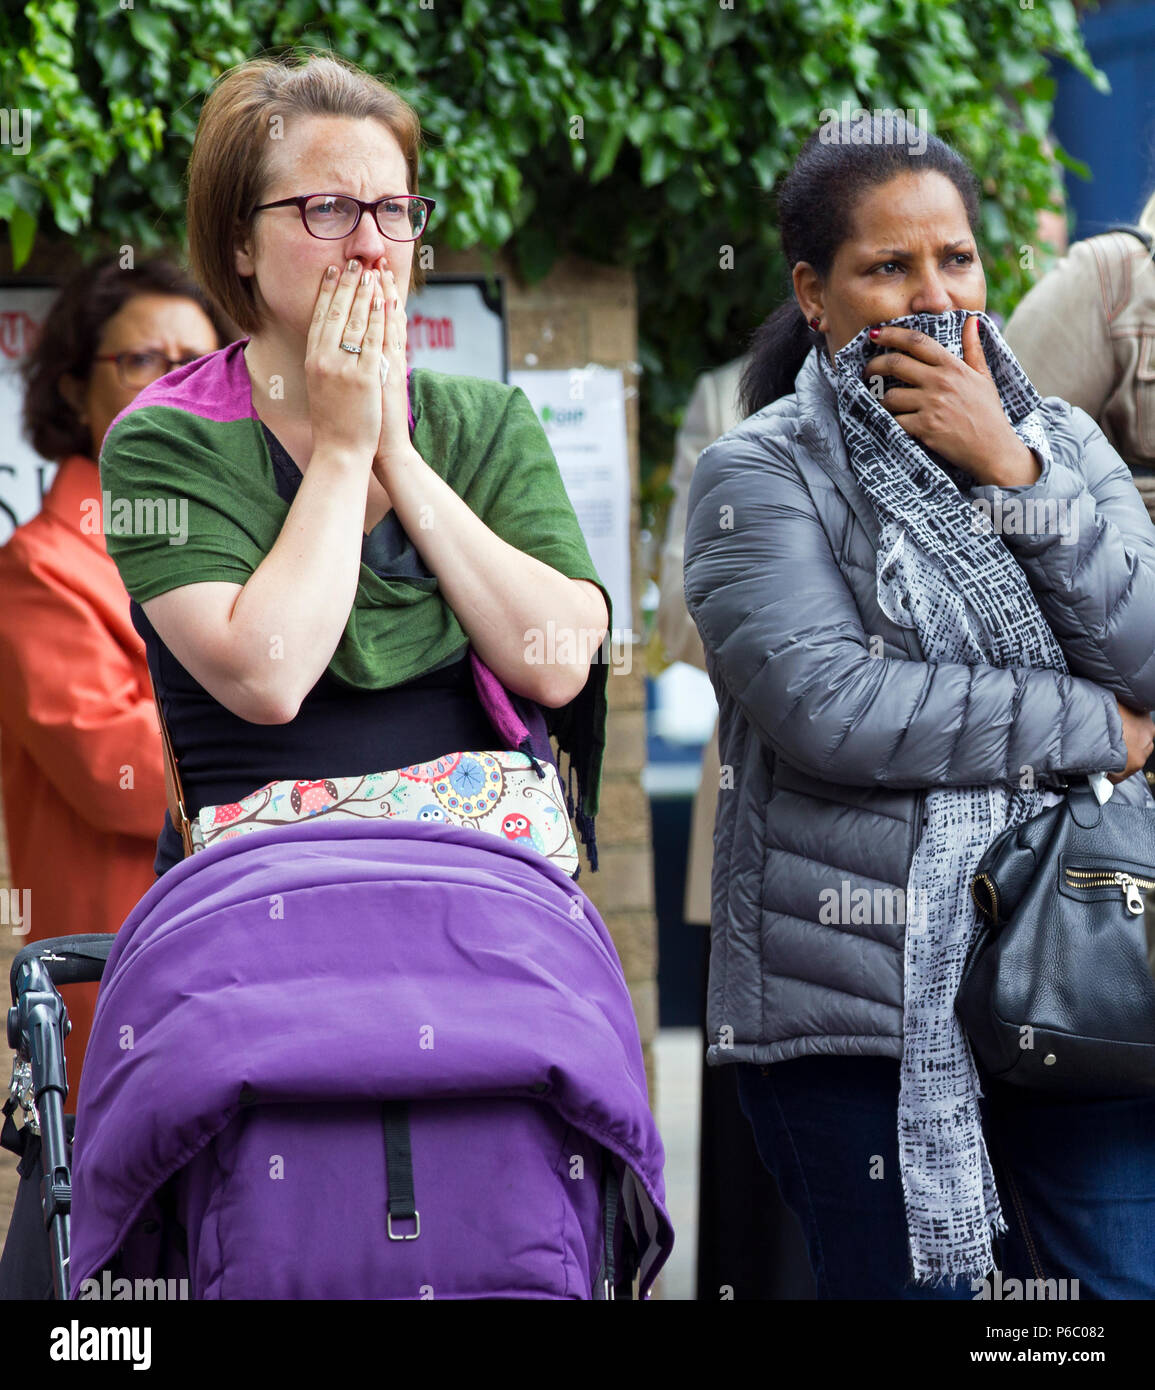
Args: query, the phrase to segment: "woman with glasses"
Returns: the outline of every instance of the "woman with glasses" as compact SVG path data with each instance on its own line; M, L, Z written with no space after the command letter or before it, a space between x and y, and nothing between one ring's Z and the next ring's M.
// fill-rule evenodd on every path
M51 306L36 344L23 361L25 434L39 454L60 464L39 514L18 528L0 554L0 762L13 889L26 894L30 929L17 944L64 934L115 932L152 880L156 830L165 808L163 768L143 643L130 623L128 598L106 547L97 457L110 422L142 389L160 375L215 350L221 339L202 293L185 274L164 260L151 260L127 271L111 256L76 271ZM67 1001L73 1026L65 1047L71 1098L75 1097L96 996L96 986L74 986Z
M110 536L110 550L133 600L193 820L205 806L231 808L253 791L282 778L323 786L336 778L430 762L462 750L496 748L498 736L479 698L470 649L496 675L528 722L549 723L578 778L577 822L591 851L605 719L605 669L580 658L541 663L533 633L584 631L602 637L609 625L609 608L540 423L520 389L406 367L406 296L421 278L417 251L434 201L418 194L419 123L415 112L385 85L335 57L249 61L225 75L204 104L189 168L189 259L215 302L249 335L144 394L111 430L101 461L103 485L114 493L188 504L189 538L177 548L148 533ZM158 844L157 871L162 874L182 858L182 843L170 816Z
M388 1168L389 1206L367 1197L365 1221L342 1225L324 1193L324 1176L287 1154L286 1178L305 1185L283 1232L253 1216L269 1182L248 1188L239 1158L222 1159L204 1212L203 1164L175 1194L172 1216L187 1247L193 1297L234 1296L256 1269L263 1297L363 1296L400 1257L389 1241L413 1241L418 1263L402 1297L424 1297L416 1271L437 1241L435 1180L414 1105L411 1161L376 1101L417 1097L442 1065L438 1096L527 1092L550 1138L532 1158L518 1158L502 1122L471 1137L500 1132L514 1182L457 1242L462 1262L488 1249L480 1286L526 1297L592 1297L604 1229L598 1206L604 1173L583 1166L584 1185L566 1168L585 1115L539 1099L555 1088L526 1051L527 1032L576 1070L612 994L628 1034L597 1054L592 1074L603 1121L624 1109L635 1129L649 1126L636 1024L610 939L574 882L573 812L596 870L593 824L604 743L607 664L594 661L611 613L543 429L523 391L498 383L406 368L406 296L419 278L418 246L434 203L418 193L419 122L413 109L377 80L333 56L247 62L223 76L201 112L188 178L189 258L212 298L248 336L158 382L112 425L100 462L104 488L128 499L188 507L187 541L176 546L139 528L108 538L142 633L183 787L186 865L171 815L158 844L159 882L110 961L91 1043L104 1097L138 1084L114 1037L138 965L172 1004L148 1061L171 1082L168 1126L149 1113L144 1147L168 1176L221 1131L204 1119L181 1059L267 1099L314 1100L292 1061L318 1032L299 997L330 1018L336 999L366 991L350 1027L380 1030L345 1048L323 1048L326 1100L367 1097L376 1175ZM74 1253L82 1263L104 1260L100 1117L80 1111L93 1167L77 1166ZM565 1291L526 1272L528 1246L555 1249ZM472 1296L453 1257L435 1270L435 1297ZM152 943L181 954L175 996L158 983ZM532 1024L515 1002L546 981L548 1028ZM576 807L566 802L547 733L554 733L577 781ZM399 1168L410 1168L419 1209L397 1223ZM238 877L264 885L232 913L216 914ZM539 1222L528 1195L540 1179L557 1213ZM401 1041L386 1032L413 1007L422 1015ZM572 861L561 874L548 836L565 838ZM274 949L255 949L281 902ZM218 847L215 827L254 837ZM587 987L591 965L610 976L600 993ZM369 898L349 907L348 873ZM241 1233L254 1220L268 1259ZM339 1246L341 1274L323 1272L324 1259ZM480 818L491 792L501 810L492 824ZM423 884L416 913L405 896L410 881ZM154 1175L131 1197L134 1211L155 1186ZM549 953L575 953L554 976ZM540 802L555 787L553 819Z

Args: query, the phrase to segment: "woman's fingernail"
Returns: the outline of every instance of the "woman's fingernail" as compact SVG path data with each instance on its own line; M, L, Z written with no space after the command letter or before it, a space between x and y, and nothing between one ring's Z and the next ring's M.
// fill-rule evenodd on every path
M329 265L325 271L325 279L330 280L338 274L338 268L334 265Z
M352 258L348 261L347 268L348 272L353 272L359 268L360 264L359 260L355 258Z
M872 340L876 340L879 336L880 330L877 328L871 328L868 335Z

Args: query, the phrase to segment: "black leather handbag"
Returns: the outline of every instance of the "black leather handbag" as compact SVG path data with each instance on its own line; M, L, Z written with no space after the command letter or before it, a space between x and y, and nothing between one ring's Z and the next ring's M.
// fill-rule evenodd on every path
M995 1079L1059 1094L1093 1097L1155 1095L1155 981L1151 972L1147 917L1155 918L1155 902L1145 911L1145 896L1155 888L1155 812L1111 799L1101 806L1087 782L1071 788L1065 801L1000 834L985 851L970 885L981 925L968 954L954 1006L977 1059Z

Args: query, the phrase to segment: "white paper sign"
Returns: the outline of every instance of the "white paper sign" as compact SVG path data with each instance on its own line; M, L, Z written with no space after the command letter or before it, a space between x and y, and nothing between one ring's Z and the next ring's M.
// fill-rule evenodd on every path
M8 541L16 527L38 513L56 472L56 464L42 459L22 437L23 383L17 369L19 361L34 344L57 291L54 287L24 287L0 286L0 546Z
M630 484L624 384L621 371L593 368L568 370L520 371L510 373L510 384L522 387L542 422L596 569L612 598L613 644L632 643L629 531L630 519Z

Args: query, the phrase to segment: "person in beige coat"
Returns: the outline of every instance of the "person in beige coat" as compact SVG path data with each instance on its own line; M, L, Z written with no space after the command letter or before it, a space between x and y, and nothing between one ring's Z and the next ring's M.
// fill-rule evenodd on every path
M1005 327L1005 339L1041 394L1058 396L1087 411L1128 465L1136 485L1155 521L1155 265L1143 240L1131 233L1114 231L1079 241L1024 297ZM1150 198L1140 218L1140 230L1155 235L1155 196Z
M1066 256L1025 295L1006 325L1003 336L1042 395L1056 395L1088 412L1126 463L1151 517L1155 522L1155 267L1150 246L1132 232L1111 231L1073 244ZM1155 197L1152 193L1139 219L1139 230L1155 243ZM1155 971L1155 898L1153 894L1145 909L1150 960ZM1155 789L1155 755L1144 769L1149 784Z
M700 1147L696 1268L697 1298L716 1299L725 1287L741 1300L810 1299L816 1296L801 1229L758 1155L749 1126L739 1107L733 1068L707 1067L703 1050L700 1083ZM738 402L740 379L748 359L743 357L698 377L676 443L671 479L674 492L660 563L660 597L656 620L659 637L671 661L682 661L705 670L703 643L685 604L683 569L684 538L691 480L701 452L743 419ZM710 926L715 817L720 787L720 760L716 727L704 748L700 786L693 807L683 919L686 924Z
M671 482L675 492L660 561L660 597L656 620L659 637L671 662L683 661L705 671L705 658L701 638L684 602L683 551L690 482L700 453L742 420L738 403L739 382L747 359L739 358L698 378L676 440ZM703 750L701 781L694 805L683 919L688 923L709 925L711 912L710 880L713 856L713 836L720 777L717 726Z

